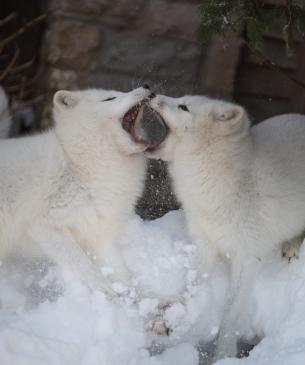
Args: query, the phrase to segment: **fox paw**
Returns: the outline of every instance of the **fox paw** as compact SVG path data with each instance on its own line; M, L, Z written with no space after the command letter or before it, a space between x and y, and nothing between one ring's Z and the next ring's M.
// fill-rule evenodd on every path
M291 241L285 241L282 247L282 257L287 258L289 263L290 263L293 258L299 258L300 247L302 243L302 241L298 240L295 240Z
M171 330L166 324L164 320L161 318L156 318L149 324L148 329L151 333L152 332L157 335L164 336L169 336L172 331Z
M147 330L154 333L154 334L164 336L168 336L170 335L172 331L167 324L165 319L164 316L166 311L172 304L173 303L166 302L158 305L158 311L150 321L146 327Z

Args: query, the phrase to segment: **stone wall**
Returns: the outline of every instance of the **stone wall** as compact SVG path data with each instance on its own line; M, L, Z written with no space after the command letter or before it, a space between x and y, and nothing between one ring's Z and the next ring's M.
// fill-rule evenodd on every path
M46 89L51 92L59 88L73 88L94 87L117 88L128 90L144 82L173 95L178 95L182 93L193 92L198 76L202 59L202 52L196 42L196 34L198 23L198 1L183 0L177 1L167 0L49 0L49 9L53 15L50 19L43 47L43 68L47 75Z
M43 128L50 124L50 103L53 92L59 89L74 89L92 87L113 88L127 91L147 82L156 92L164 92L173 96L194 92L203 82L199 82L204 51L198 47L196 35L198 23L198 5L201 1L147 0L49 0L48 8L52 12L43 43L41 72L46 76L44 87L49 96L44 112ZM171 209L176 209L178 205L170 188L165 165L160 162L150 162L148 172L147 187L143 199L139 202L137 210L144 218L153 218L161 215Z

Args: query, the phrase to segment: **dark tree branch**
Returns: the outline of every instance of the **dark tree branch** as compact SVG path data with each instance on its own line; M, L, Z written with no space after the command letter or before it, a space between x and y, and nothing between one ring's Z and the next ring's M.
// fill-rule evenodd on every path
M0 81L3 81L5 78L10 72L14 66L18 59L20 53L18 48L16 48L15 52L11 60L4 70L1 72L0 77Z
M11 68L10 72L10 76L11 75L17 74L24 71L28 69L34 64L35 58L35 57L30 60L20 65L14 66L16 67Z
M291 81L304 89L305 89L305 83L295 78L289 74L289 72L284 69L283 69L273 61L267 57L264 53L259 50L254 48L245 40L244 41L245 44L251 52L256 55L261 59L263 64L267 65L275 71L282 74Z
M22 105L25 106L30 106L35 105L42 102L45 98L45 96L43 95L40 95L36 96L27 100L22 100ZM14 109L18 109L13 107L12 106L12 111L14 111Z
M0 20L0 28L4 26L16 18L16 14L13 12L11 13L7 16L4 18Z
M2 39L0 42L0 52L2 47L2 50L6 45L10 43L18 37L20 36L26 31L33 26L41 22L46 19L46 14L43 14L26 23L20 28L15 32L6 38Z

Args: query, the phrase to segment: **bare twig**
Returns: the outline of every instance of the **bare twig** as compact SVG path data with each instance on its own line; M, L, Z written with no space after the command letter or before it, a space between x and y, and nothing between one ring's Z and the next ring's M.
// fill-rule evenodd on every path
M7 85L5 85L5 88L8 93L12 94L19 93L20 91L20 82L19 84ZM33 91L33 87L32 86L28 84L28 82L27 81L26 89L23 90L24 94L28 94Z
M16 63L20 53L18 48L16 48L15 52L11 60L4 70L2 72L0 75L0 81L3 81L5 77L9 74L10 70L14 67L15 63Z
M37 104L41 102L45 99L45 95L39 95L37 96L27 100L22 100L22 106L31 106ZM14 109L18 109L16 107L14 108L13 106L12 111L14 111Z
M24 71L31 67L34 64L35 58L34 56L32 59L20 65L14 66L16 67L11 68L10 73L10 75L13 75Z
M37 75L33 75L32 77L28 77L28 75L21 76L17 74L12 76L11 76L8 78L6 83L9 87L10 84L11 86L16 85L16 86L20 85L20 82L23 76L23 79L26 76L27 80L26 81L28 85L33 84L34 84L37 79Z
M46 19L46 14L43 14L26 23L20 28L15 32L6 38L2 39L0 42L0 52L2 47L3 48L8 44L20 36L26 31L33 26L41 22Z
M16 13L13 12L11 13L7 16L4 18L0 20L0 28L4 26L8 23L15 19L16 17Z
M2 61L7 59L11 56L8 54L0 54L0 61Z
M289 74L286 70L281 68L280 66L270 59L262 52L259 50L254 48L245 40L244 39L244 43L252 53L256 55L261 59L263 64L267 65L275 71L280 73L290 80L291 81L304 89L305 89L305 83L297 79Z

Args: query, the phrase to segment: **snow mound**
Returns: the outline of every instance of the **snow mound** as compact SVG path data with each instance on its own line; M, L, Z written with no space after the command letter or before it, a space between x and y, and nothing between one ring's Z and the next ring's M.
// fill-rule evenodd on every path
M0 265L0 365L189 365L208 364L211 344L217 335L223 314L228 285L227 268L220 261L211 275L203 275L203 283L196 287L192 282L197 273L199 253L187 236L183 212L170 212L162 218L151 222L143 222L138 216L132 219L124 233L121 244L126 262L133 275L135 285L142 289L143 297L138 304L129 295L111 303L100 291L92 291L46 259L11 258ZM300 258L290 264L279 258L264 264L257 275L253 287L249 289L248 303L242 314L244 320L240 332L245 340L257 337L263 340L250 352L249 358L219 360L216 365L300 365L305 364L305 253L303 249ZM146 331L147 325L158 310L158 306L170 300L173 304L165 309L164 317L171 330L170 336L158 336Z
M227 359L216 362L216 365L305 365L305 251L304 242L299 259L295 259L292 263L288 264L286 260L276 259L264 264L256 278L249 300L249 306L245 309L246 315L246 321L242 330L244 337L249 339L257 336L263 340L250 352L250 356L239 360L233 359Z

